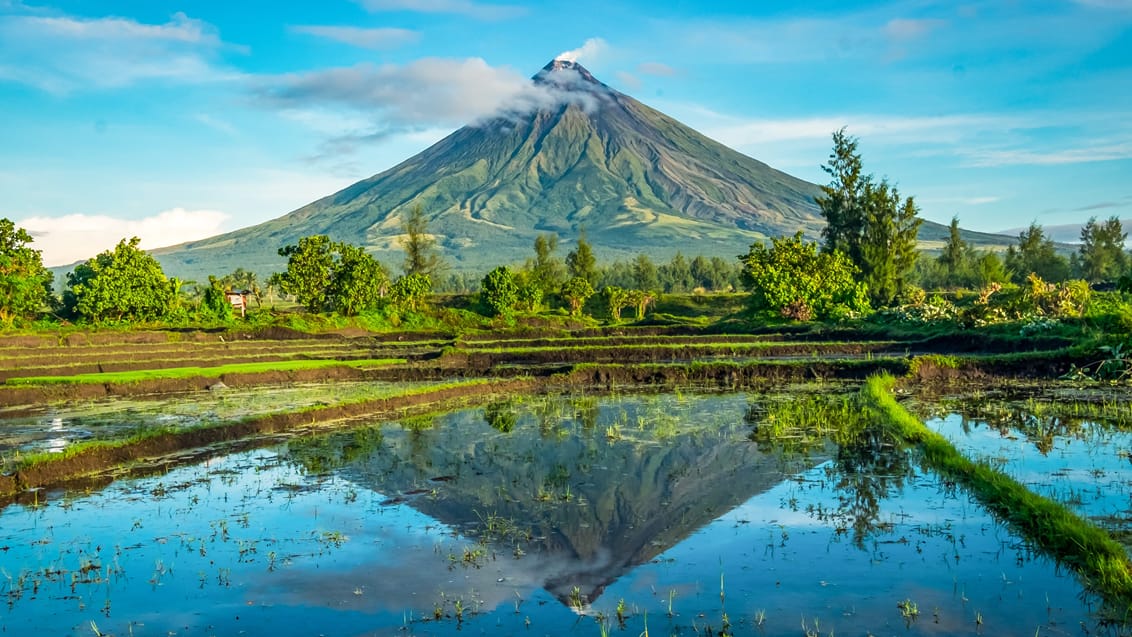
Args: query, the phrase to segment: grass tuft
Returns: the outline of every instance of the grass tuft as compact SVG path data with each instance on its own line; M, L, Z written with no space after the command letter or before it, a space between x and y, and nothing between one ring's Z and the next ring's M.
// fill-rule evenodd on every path
M1110 601L1132 610L1132 565L1124 548L1106 532L1057 502L1034 493L1018 482L985 463L975 462L965 457L941 435L931 430L897 403L891 392L896 380L888 375L872 376L861 389L862 405L877 423L891 429L897 436L922 448L925 462L940 474L963 485L994 513L1021 531L1043 550L1074 568L1088 586Z

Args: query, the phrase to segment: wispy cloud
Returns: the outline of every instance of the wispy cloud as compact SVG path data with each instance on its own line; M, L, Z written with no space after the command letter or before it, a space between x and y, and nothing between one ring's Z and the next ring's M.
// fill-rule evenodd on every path
M17 220L16 225L27 229L34 239L33 247L42 251L44 264L50 267L64 265L91 258L101 252L113 248L121 239L136 236L140 238L142 249L152 249L216 235L220 233L229 216L223 212L212 210L187 210L183 208L174 208L143 219L128 220L101 215L74 214L62 216L33 216Z
M290 27L293 32L324 38L362 48L377 50L391 49L419 41L420 36L419 32L407 29L397 28L364 28L345 26L299 25Z
M581 47L571 50L565 51L557 55L555 59L573 62L591 62L600 56L608 47L607 43L601 38L589 38Z
M498 20L516 17L527 13L527 9L520 5L493 4L477 2L470 0L358 0L363 7L372 12L395 11L407 11L427 13L444 13L455 14L482 20Z
M1106 9L1110 9L1132 11L1132 0L1073 0L1075 3L1086 6Z
M582 81L578 74L569 70L557 71L551 81L537 83L509 68L492 67L479 57L460 60L426 58L404 65L379 65L367 64L258 79L254 82L253 91L260 103L287 113L326 114L342 108L370 123L368 127L353 126L347 131L340 130L332 138L377 140L386 135L424 129L477 123L491 117L523 114L539 107L573 100L588 109L594 107L597 99L592 93L571 90L574 83Z
M479 57L462 60L426 58L401 66L367 64L258 79L254 89L261 102L281 108L302 108L314 105L334 105L366 112L395 125L457 125L492 114L502 105L520 97L532 85L527 78L511 70L492 67Z
M674 76L678 73L674 68L665 64L657 62L645 62L637 65L637 71L645 75L662 76L666 77L670 76Z
M117 88L148 80L187 82L211 81L235 76L217 64L218 53L224 46L216 30L208 24L178 12L165 24L147 24L124 18L85 18L72 16L0 15L0 40L5 44L0 49L0 79L27 84L52 93L63 94L85 88Z
M871 141L943 142L956 141L971 135L971 130L986 130L1019 125L1018 117L990 115L906 116L891 116L872 114L851 114L802 118L770 119L742 119L722 115L701 108L702 115L715 118L716 122L706 124L704 129L706 133L730 145L740 146L774 142L805 140L829 140L832 132L845 127L850 134Z
M1090 163L1132 159L1132 142L1119 142L1117 143L1098 143L1080 147L1058 148L1047 150L1037 150L1028 148L999 150L987 149L974 149L967 153L967 165L975 167L988 167L1030 165L1056 165Z
M931 31L947 24L945 20L935 19L914 19L896 18L888 21L883 28L884 32L891 38L899 40L909 40L923 37Z

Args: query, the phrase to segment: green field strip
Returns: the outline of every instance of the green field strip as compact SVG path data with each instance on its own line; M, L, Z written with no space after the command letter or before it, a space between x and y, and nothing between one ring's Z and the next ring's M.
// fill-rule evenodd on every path
M88 384L121 383L129 383L149 380L206 377L212 378L227 374L246 373L259 373L277 371L292 371L341 367L348 367L358 369L367 369L405 363L405 359L381 359L331 360L323 359L245 363L203 367L191 366L162 369L121 372L108 372L72 375L68 376L34 376L10 378L4 384L11 385Z
M224 365L224 361L237 362L254 362L314 360L354 360L366 358L377 358L372 355L376 352L361 350L350 350L348 351L325 351L282 354L267 353L260 355L239 354L224 356L201 356L142 358L115 360L100 360L84 361L61 365L42 365L23 367L0 368L0 373L21 373L25 375L59 375L57 374L35 374L35 370L62 370L100 365L106 366L125 365L144 365L154 363L195 363L201 367L213 367L208 363L217 362ZM400 358L392 355L387 358ZM166 364L166 368L175 366Z
M985 506L1006 521L1054 558L1071 566L1088 587L1132 614L1132 564L1126 551L1108 532L1075 513L1063 504L1037 494L987 463L972 461L959 452L946 438L930 429L896 402L891 392L896 380L888 375L870 377L860 392L863 407L883 426L888 427L897 437L922 449L925 464L940 475L960 483Z
M783 348L809 349L818 352L823 348L832 349L842 349L854 347L873 349L889 349L909 346L907 341L765 341L746 343L722 342L710 343L687 343L580 345L572 346L568 344L549 346L520 347L472 348L467 349L457 348L450 350L454 353L479 354L514 354L552 352L566 350L581 352L589 351L646 350L670 350L674 351L692 348L710 350L714 349L726 352L755 351L764 349Z

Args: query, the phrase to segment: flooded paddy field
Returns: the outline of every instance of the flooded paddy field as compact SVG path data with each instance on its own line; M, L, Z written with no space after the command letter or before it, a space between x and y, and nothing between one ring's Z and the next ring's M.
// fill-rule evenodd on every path
M1062 503L1106 529L1132 551L1132 431L1130 406L1116 402L1094 403L1082 405L1030 400L1018 404L1004 403L930 419L925 424L943 435L967 456L983 461L1010 476L1033 491Z
M409 383L385 382L348 382L295 384L248 388L230 388L194 393L189 400L184 395L172 394L144 400L113 398L92 401L39 405L29 408L0 410L3 433L0 437L0 470L23 454L45 451L61 451L75 442L126 438L154 428L176 430L210 425L244 418L393 395L411 388L424 388L438 384L428 381Z
M0 627L7 634L112 635L441 635L474 634L682 635L977 634L995 635L1128 634L1072 572L1034 549L1032 542L1000 523L962 490L921 465L915 452L869 441L839 445L826 438L775 442L751 435L809 392L793 387L789 393L521 396L438 415L373 422L173 469L164 474L118 481L94 492L44 491L34 503L12 504L0 511ZM1106 483L1094 486L1101 491L1124 488ZM1109 454L1121 460L1119 439ZM952 416L931 425L944 430Z

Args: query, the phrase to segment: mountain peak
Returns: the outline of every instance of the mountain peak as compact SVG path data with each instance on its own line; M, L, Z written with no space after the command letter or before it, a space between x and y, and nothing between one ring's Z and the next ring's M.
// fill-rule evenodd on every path
M544 82L562 85L571 85L584 82L603 87L607 86L598 80L584 67L571 57L561 55L544 66L532 79L537 82Z

